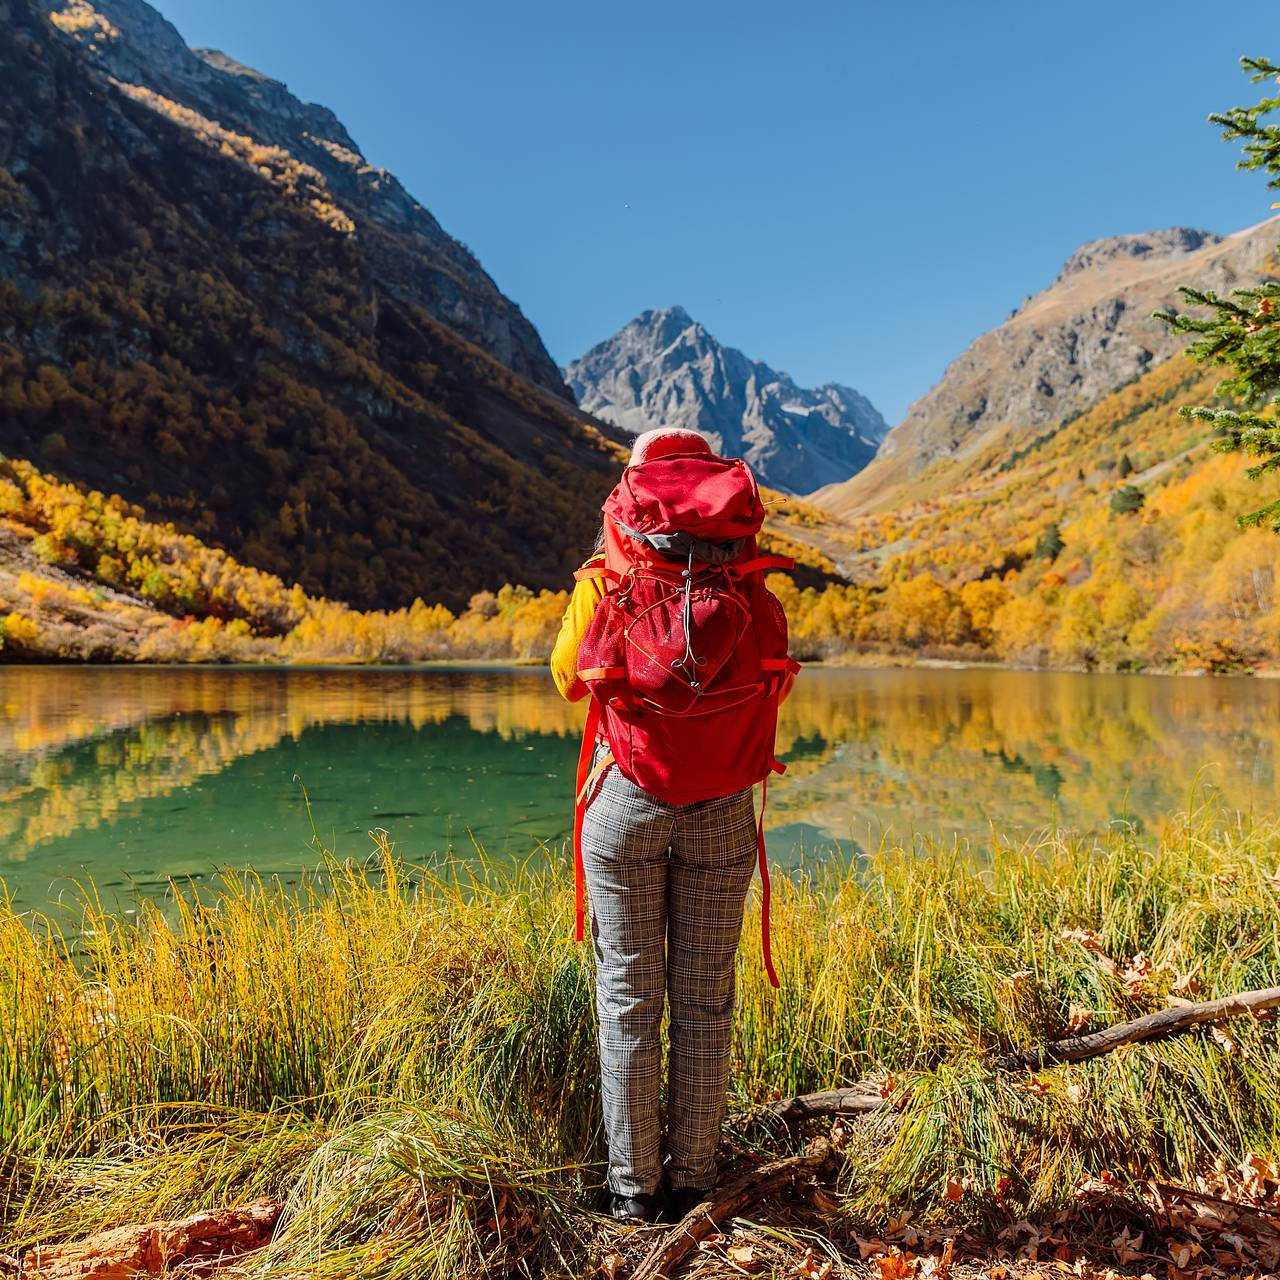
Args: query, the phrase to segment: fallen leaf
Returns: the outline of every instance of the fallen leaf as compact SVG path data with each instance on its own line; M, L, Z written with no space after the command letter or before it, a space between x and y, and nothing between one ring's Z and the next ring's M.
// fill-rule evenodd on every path
M1118 973L1118 967L1115 961L1103 954L1098 954L1095 958L1095 962L1100 971L1107 976L1116 977Z
M713 1232L704 1237L699 1241L697 1246L700 1250L707 1251L715 1250L726 1244L729 1238L722 1233L717 1233Z
M1197 994L1201 989L1201 981L1198 975L1202 962L1197 962L1189 971L1183 974L1175 970L1175 977L1170 989L1176 993L1191 995Z
M1267 1183L1272 1182L1280 1182L1280 1170L1275 1163L1267 1161L1263 1157L1251 1153L1244 1158L1240 1167L1240 1175L1243 1181L1245 1191L1252 1196L1262 1198L1267 1195Z
M737 1244L729 1246L723 1253L729 1262L747 1271L757 1270L763 1264L761 1259L757 1258L754 1247L749 1244Z
M1081 1005L1072 1003L1069 1008L1068 1016L1064 1028L1065 1035L1072 1036L1079 1034L1087 1026L1094 1016L1094 1012Z
M830 1134L830 1140L832 1147L838 1150L842 1150L846 1146L849 1135L849 1130L841 1121L837 1120L833 1125Z
M871 1257L885 1253L887 1249L885 1242L879 1239L866 1240L855 1234L854 1238L860 1254L860 1259L864 1261Z
M1014 994L1034 980L1034 972L1028 969L1015 972L1002 979L1001 985Z
M1063 942L1076 942L1087 950L1097 952L1102 951L1102 941L1100 935L1094 930L1079 928L1073 928L1062 931L1061 938Z
M1067 1099L1075 1106L1081 1106L1087 1098L1087 1091L1084 1086L1077 1082L1071 1082L1067 1087L1065 1091Z
M1127 1227L1113 1239L1112 1246L1116 1252L1117 1258L1122 1266L1143 1257L1142 1247L1145 1233L1140 1232L1134 1236Z
M833 1268L833 1261L828 1258L819 1259L816 1255L813 1247L809 1246L806 1250L805 1256L794 1269L793 1273L802 1277L806 1280L826 1280Z
M886 1099L890 1097L897 1087L897 1079L894 1074L889 1073L879 1082L879 1093L881 1097Z
M841 1205L838 1199L828 1193L820 1187L815 1187L809 1194L810 1201L820 1214L829 1215L839 1213Z
M1051 1084L1031 1073L1026 1079L1020 1082L1017 1087L1039 1096L1043 1096L1051 1092Z
M1132 997L1140 995L1145 991L1153 972L1153 966L1149 957L1144 952L1139 952L1132 959L1121 975L1121 980L1127 991Z
M916 1271L914 1259L898 1250L894 1251L888 1255L874 1260L878 1280L912 1280Z
M625 1272L627 1265L626 1259L621 1253L611 1252L604 1256L598 1270L609 1280L614 1280Z
M943 1193L945 1198L953 1203L958 1203L964 1196L966 1189L965 1183L952 1178L946 1178Z
M1239 1047L1236 1041L1224 1027L1216 1025L1211 1028L1211 1036L1223 1049L1226 1053L1230 1054L1238 1052Z

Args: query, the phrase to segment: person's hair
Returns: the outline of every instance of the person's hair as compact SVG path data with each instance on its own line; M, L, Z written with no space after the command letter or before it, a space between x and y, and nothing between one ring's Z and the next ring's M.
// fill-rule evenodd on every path
M591 554L593 555L598 554L604 550L605 542L605 531L603 521L596 534Z

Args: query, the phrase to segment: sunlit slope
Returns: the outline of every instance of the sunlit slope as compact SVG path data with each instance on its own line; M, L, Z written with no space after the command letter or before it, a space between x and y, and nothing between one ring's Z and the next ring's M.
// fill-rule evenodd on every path
M994 599L1019 601L1006 616L1002 657L1054 644L1060 661L1100 661L1135 653L1168 662L1182 646L1232 645L1243 652L1274 655L1280 647L1280 538L1268 531L1238 529L1235 514L1258 506L1276 486L1250 483L1239 458L1215 453L1206 427L1178 416L1178 405L1210 401L1217 377L1177 356L1080 414L1033 433L1006 427L970 456L937 460L904 490L890 509L854 517L844 525L850 550L837 565L851 580L878 588L928 577L954 591L976 581L988 582Z
M55 659L109 661L423 660L446 657L541 660L548 654L567 601L568 572L560 590L533 591L517 584L474 593L457 615L437 602L415 601L402 609L366 611L307 593L301 586L251 566L121 499L69 483L23 460L0 457L0 660ZM833 526L831 519L801 501L767 493L768 515L762 550L795 557L797 581L819 587L837 577L829 552L834 544L813 536Z

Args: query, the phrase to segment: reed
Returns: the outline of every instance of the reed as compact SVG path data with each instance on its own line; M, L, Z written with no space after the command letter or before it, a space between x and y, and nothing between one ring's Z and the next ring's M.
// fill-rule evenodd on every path
M181 890L120 916L87 885L69 903L34 912L0 900L0 1217L9 1248L270 1194L287 1205L275 1243L241 1271L260 1276L452 1276L487 1273L583 1275L597 1225L589 1212L603 1173L590 954L569 939L570 898L561 872L476 861L429 870L404 866L381 831L365 865L332 860L293 886L228 872L213 892ZM1028 843L882 848L850 865L823 864L779 880L773 922L783 990L765 984L751 904L741 954L731 1105L869 1078L883 1080L896 1105L852 1129L838 1186L848 1213L866 1219L886 1207L911 1208L923 1219L993 1219L1065 1203L1084 1175L1182 1180L1251 1152L1280 1152L1280 1042L1274 1022L1236 1021L1227 1038L1193 1035L1026 1077L995 1071L991 1055L1052 1039L1085 1010L1099 1026L1159 1007L1176 991L1209 996L1274 984L1280 976L1280 827L1197 810L1155 839L1124 826L1097 840L1053 832ZM1063 932L1094 929L1116 972ZM946 1197L947 1182L967 1187L959 1205ZM771 1135L772 1150L788 1150L795 1136Z

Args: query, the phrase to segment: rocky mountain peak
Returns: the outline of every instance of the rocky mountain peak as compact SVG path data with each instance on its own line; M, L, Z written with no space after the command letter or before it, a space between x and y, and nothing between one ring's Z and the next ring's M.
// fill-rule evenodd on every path
M732 347L722 345L680 305L645 311L568 367L565 376L583 408L633 433L661 426L680 426L700 431L722 452L745 457L764 483L787 492L803 493L847 478L869 462L886 428L882 417L866 397L853 389L832 383L814 390L801 388L788 376Z
M1223 237L1211 231L1187 227L1174 227L1168 229L1134 235L1121 235L1102 238L1085 243L1073 252L1065 262L1055 281L1062 281L1079 272L1089 270L1120 259L1164 259L1192 253L1204 246L1220 243Z

